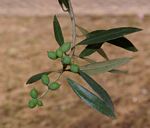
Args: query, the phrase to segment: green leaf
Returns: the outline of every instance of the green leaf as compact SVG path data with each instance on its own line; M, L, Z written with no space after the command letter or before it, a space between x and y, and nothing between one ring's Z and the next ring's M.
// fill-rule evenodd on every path
M93 79L85 73L81 71L79 71L80 76L84 79L93 90L100 96L109 108L113 111L114 111L114 108L113 103L109 95L105 90L106 89L103 89L101 85L100 85Z
M91 107L104 114L107 116L111 117L115 117L115 115L113 111L105 104L105 102L91 92L79 84L72 80L68 78L67 81L68 83L76 94L87 104Z
M64 38L62 32L61 27L58 20L56 16L54 16L53 24L54 28L54 32L56 41L57 41L60 46L64 43Z
M97 44L87 45L83 51L81 52L79 56L82 58L86 56L88 56L92 54L97 51L99 54L107 60L108 60L108 58L106 54L102 48L101 49L102 44L105 44L103 43L99 43L101 44ZM108 41L108 43L112 44L119 47L123 48L130 51L135 52L137 51L136 47L127 39L124 37L120 37L122 38L118 38L113 40Z
M87 57L85 56L90 56L92 54L97 51L99 54L107 60L108 60L108 58L106 54L102 48L101 47L102 44L95 44L93 45L87 45L84 50L80 53L79 57L82 58Z
M132 59L130 58L117 58L119 59L115 59L101 62L97 62L85 65L80 67L80 69L90 75L94 75L95 74L107 72L112 70L118 67L127 63Z
M119 38L107 41L109 43L114 45L125 49L130 51L135 52L137 51L136 47L126 38L125 37L121 37ZM97 31L93 31L87 34L87 37L91 38L90 37L98 36L102 34L103 34L104 31L107 31L105 30L95 30ZM100 43L101 45L105 43Z
M65 6L69 11L69 0L62 0L64 5L65 5Z
M83 58L84 57L88 56L92 54L96 51L98 51L96 50L100 48L100 45L98 44L94 44L96 45L90 45L86 46L84 50L80 53L79 57Z
M109 60L109 59L105 52L102 48L98 48L100 49L97 49L97 52L103 57L107 60Z
M94 44L96 45L90 45L86 46L84 50L80 53L81 54L78 56L82 58L90 55L97 51L97 49L98 49L102 46L98 44ZM82 27L78 25L76 25L79 29L82 34L87 37L90 36L88 35L89 31ZM103 31L103 30L102 29L102 31Z
M88 32L89 34L88 30L87 30L84 28L78 25L76 25L76 26L84 36L87 36Z
M87 38L79 43L77 44L80 45L87 45L94 44L98 44L112 40L122 37L125 35L126 35L136 32L140 31L142 30L138 28L128 27L123 27L119 28L115 28L111 29L104 31L106 30L101 30L100 32L93 34L92 35L92 36Z
M43 73L39 73L34 75L30 77L26 83L27 84L31 84L35 82L36 82L41 79L42 75L46 74L47 75L51 72L41 72Z
M97 51L97 52L107 60L108 60L108 58L106 54L103 49L101 49L102 44L104 44L104 42L100 42L102 43L94 44L87 45L85 49L81 52L79 56L83 58L83 57L88 56L92 54ZM121 37L119 38L107 41L109 43L122 48L130 51L135 52L137 51L136 47L126 38L125 37ZM91 32L87 34L88 33L85 33L88 38L86 39L101 35L102 33L103 35L103 32L107 31L105 30L98 30Z
M102 33L108 30L95 30L93 31L88 33L87 36L88 38L98 36L102 34L104 34Z
M58 0L59 3L63 10L64 11L68 11L69 9L69 0ZM64 7L65 5L66 9ZM64 5L64 6L63 7L63 5Z
M118 38L113 40L111 40L107 42L116 46L120 47L129 51L135 52L139 51L137 49L127 38L121 37L122 38Z

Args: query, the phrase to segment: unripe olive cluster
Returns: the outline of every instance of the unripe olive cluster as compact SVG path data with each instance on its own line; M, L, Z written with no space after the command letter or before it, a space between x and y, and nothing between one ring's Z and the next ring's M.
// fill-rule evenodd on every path
M73 63L72 60L72 58L66 54L71 48L71 43L65 43L55 51L48 51L48 57L53 60L57 60L55 59L60 58L61 60L62 65L66 67L67 66L71 67L70 68L69 70L74 73L78 73L79 71L79 67L78 65ZM32 99L29 100L28 104L29 108L35 108L37 106L43 106L43 102L40 100L38 91L34 88L33 88L30 93L30 95ZM58 82L54 81L55 82L51 81L50 80L50 79L48 75L49 74L43 74L41 77L41 82L45 85L47 86L48 90L54 91L55 90L59 89L61 85Z
M43 102L39 99L38 98L39 93L38 92L34 87L30 92L31 99L29 100L28 105L29 108L35 108L37 105L38 107L43 106Z
M47 86L49 90L57 90L61 85L57 82L50 82L50 80L47 74L43 74L45 75L42 75L41 80L43 84Z
M66 52L68 52L69 51L71 47L71 43L67 42L68 43L65 43L59 48L55 51L48 51L48 57L53 60L58 59L56 58L61 58L61 61L63 65L70 65L70 71L76 73L78 73L79 69L79 66L77 64L73 64L72 61L71 57L67 55L66 56Z
M35 108L36 106L41 107L39 106L43 106L43 104L42 100L37 97L39 97L39 93L38 93L37 89L33 88L30 92L31 99L29 100L28 105L29 108ZM50 80L47 74L43 74L45 75L42 75L41 79L42 83L48 87L48 90L53 90L53 91L58 89L60 86L60 84L56 82L50 82Z
M55 60L58 58L62 58L66 52L67 53L70 49L71 47L71 43L69 42L67 42L65 43L55 51L48 51L48 56L50 59Z

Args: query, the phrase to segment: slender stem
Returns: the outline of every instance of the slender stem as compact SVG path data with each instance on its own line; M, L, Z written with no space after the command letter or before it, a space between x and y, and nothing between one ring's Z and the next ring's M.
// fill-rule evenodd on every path
M47 95L47 94L49 91L49 89L46 89L46 91L44 91L44 93L38 98L41 99L46 95Z
M76 38L77 34L76 29L76 23L74 11L71 3L71 0L67 1L69 2L69 14L71 19L72 25L72 47L70 55L73 56L75 52L75 47L74 47L76 43Z
M39 96L39 99L42 99L45 95L46 97L47 93L51 90L47 89ZM60 73L58 77L54 82L58 81L62 75L64 71L62 70L58 73Z
M59 75L57 79L56 78L55 82L59 80L62 75L64 71L62 71Z
M77 37L76 26L75 15L72 7L71 0L67 1L69 2L69 10L68 11L71 19L72 25L72 46L70 56L72 57L73 56L75 52L76 38ZM38 98L41 99L49 92L49 89L46 89L44 93ZM55 81L59 80L64 71L60 71L59 69L60 74L56 80Z

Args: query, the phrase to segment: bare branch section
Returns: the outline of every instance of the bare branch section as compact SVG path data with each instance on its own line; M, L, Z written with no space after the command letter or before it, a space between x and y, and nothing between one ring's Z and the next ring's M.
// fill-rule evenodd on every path
M69 14L71 19L72 25L72 43L71 56L73 56L75 52L75 47L74 47L76 43L76 38L77 34L76 29L76 23L74 11L71 3L71 0L69 0Z

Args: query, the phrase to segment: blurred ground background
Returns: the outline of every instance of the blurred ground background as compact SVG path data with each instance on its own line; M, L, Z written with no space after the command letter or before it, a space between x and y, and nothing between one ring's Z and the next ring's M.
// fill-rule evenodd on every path
M116 1L118 0L105 0L107 1L99 0L91 0L93 1L87 0L73 0L74 9L76 13L77 14L81 15L90 14L94 15L115 14L139 14L137 15L149 14L150 7L150 3L149 0L131 0L133 1L122 0ZM23 0L25 1L19 0L0 0L0 14L7 15L20 15L33 16L38 15L36 16L43 15L49 15L57 13L62 13L61 9L60 9L58 3L57 5L57 0Z
M57 12L62 14L57 3L57 1L47 0L42 1L38 0L23 1L19 0L0 0L0 45L1 43L0 52L0 101L0 128L70 128L146 128L150 128L150 97L149 93L150 89L149 84L150 86L150 43L150 18L148 10L150 6L147 0L141 1L135 0L126 2L129 4L124 4L124 0L117 3L115 0L113 5L113 0L108 0L108 2L103 2L99 0L96 0L85 2L85 0L79 1L73 1L77 15L77 23L83 26L89 30L100 29L104 29L123 26L130 26L142 28L142 32L133 34L127 37L135 44L139 50L137 53L128 52L111 45L105 44L103 48L107 51L109 58L114 58L128 56L134 56L135 58L128 64L121 68L129 71L128 75L122 74L117 75L106 73L101 75L93 76L97 81L102 84L112 97L115 105L117 115L117 119L113 120L106 117L98 113L84 104L73 92L67 85L64 79L62 78L63 85L58 91L50 93L44 98L44 107L37 109L31 110L27 108L27 103L29 99L28 93L33 86L35 86L43 91L44 90L40 82L38 82L30 87L26 87L25 84L26 80L32 75L41 71L45 71L49 69L59 68L58 62L53 63L47 58L46 53L47 50L53 50L58 47L54 38L52 23L53 19L52 15ZM71 36L70 19L66 16L60 14L59 18L66 40L70 40ZM96 54L90 56L98 60L104 60ZM72 78L77 79L76 75L71 75ZM120 8L120 12L116 10Z

